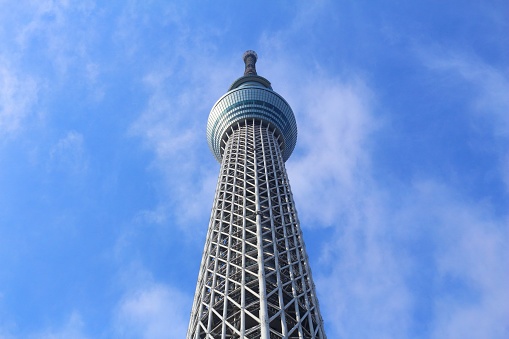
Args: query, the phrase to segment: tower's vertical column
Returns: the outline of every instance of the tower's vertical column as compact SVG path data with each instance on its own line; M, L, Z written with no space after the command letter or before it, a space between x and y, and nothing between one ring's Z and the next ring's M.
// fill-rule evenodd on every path
M253 121L249 126L252 133L253 156L254 162L255 184L256 223L257 229L258 268L258 273L260 302L259 313L260 323L261 339L269 339L270 334L269 327L269 322L266 293L266 284L264 256L264 247L262 221L262 211L263 207L261 204L260 188L263 189L260 176L263 178L263 160L265 156L263 146L264 140L262 131L263 127Z

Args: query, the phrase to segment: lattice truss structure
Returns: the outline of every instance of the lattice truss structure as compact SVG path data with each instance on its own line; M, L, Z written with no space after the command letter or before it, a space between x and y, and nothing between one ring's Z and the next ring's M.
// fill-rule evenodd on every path
M307 256L282 156L280 135L267 123L254 119L238 122L233 126L224 150L219 178L193 306L187 339L215 338L326 338L316 296Z

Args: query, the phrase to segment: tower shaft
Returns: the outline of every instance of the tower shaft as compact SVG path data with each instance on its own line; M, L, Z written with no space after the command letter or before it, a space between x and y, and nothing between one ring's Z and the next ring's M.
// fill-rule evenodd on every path
M282 150L284 143L281 135L271 124L259 119L247 118L232 124L222 152L221 167L191 315L187 339L246 338L326 338L316 296L307 256L285 168Z

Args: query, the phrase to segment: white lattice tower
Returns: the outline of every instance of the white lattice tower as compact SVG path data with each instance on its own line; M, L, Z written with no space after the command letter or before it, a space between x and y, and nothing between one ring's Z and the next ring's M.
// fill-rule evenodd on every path
M306 252L284 164L285 160L290 156L296 141L296 126L293 113L285 100L272 90L269 81L255 74L256 53L249 51L244 54L246 72L214 106L209 117L207 133L211 149L221 163L221 168L195 295L187 339L221 338L326 338Z

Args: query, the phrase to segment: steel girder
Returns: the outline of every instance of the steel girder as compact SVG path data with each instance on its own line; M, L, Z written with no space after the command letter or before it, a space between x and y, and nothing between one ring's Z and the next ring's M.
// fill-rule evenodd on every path
M243 338L326 338L306 252L284 164L279 136L270 125L259 120L251 119L237 122L225 145L206 243L204 249L187 338L192 339Z

